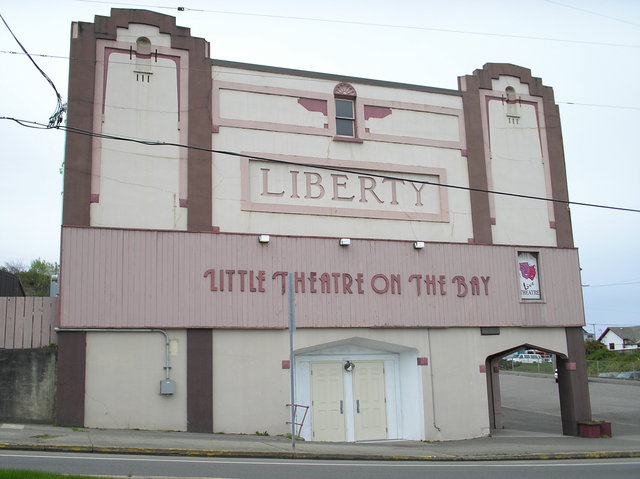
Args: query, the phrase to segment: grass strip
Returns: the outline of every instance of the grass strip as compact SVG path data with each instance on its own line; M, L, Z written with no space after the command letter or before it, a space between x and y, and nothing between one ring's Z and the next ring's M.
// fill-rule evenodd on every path
M0 479L96 479L96 476L72 475L61 474L27 470L20 470L0 469Z

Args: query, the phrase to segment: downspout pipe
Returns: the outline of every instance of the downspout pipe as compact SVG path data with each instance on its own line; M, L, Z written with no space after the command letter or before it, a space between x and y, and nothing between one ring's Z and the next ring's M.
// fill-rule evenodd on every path
M433 353L431 345L431 328L428 328L427 331L429 354L431 357L430 376L431 390L432 404L433 426L436 429L440 432L442 431L438 426L436 417L437 413L435 401L436 401L434 385L434 377L433 370L434 368Z
M164 368L165 372L165 380L169 380L171 367L170 362L170 343L168 335L166 331L162 329L156 329L152 328L144 329L120 329L98 328L58 328L54 328L56 332L104 332L117 333L122 332L145 333L162 333L165 337L165 364Z

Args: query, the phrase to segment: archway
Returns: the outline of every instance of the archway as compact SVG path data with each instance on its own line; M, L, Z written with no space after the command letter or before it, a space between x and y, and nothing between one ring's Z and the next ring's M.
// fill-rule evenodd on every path
M522 355L522 361L541 361L529 363L525 362L515 364L530 366L522 369L530 369L534 372L542 372L548 374L551 381L553 377L554 369L557 371L557 362L566 361L566 356L562 353L532 344L528 343L523 343L518 345L491 355L486 358L485 365L488 397L489 419L491 430L496 430L503 429L505 425L504 420L502 404L502 395L500 385L500 362L504 357L509 355L518 351L526 351L527 353ZM562 415L561 400L558 406ZM536 357L540 355L544 357L541 359ZM537 358L532 359L533 355ZM513 362L507 364L514 364Z

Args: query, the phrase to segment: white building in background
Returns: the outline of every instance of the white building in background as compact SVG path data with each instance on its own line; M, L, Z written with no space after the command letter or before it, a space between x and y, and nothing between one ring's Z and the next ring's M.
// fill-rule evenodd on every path
M95 137L70 133L67 138L60 292L58 423L91 427L165 429L210 432L285 434L289 429L288 277L292 274L297 328L295 336L296 403L310 409L300 433L306 440L351 441L370 439L448 440L483 436L501 425L498 359L514 350L532 348L557 354L563 432L577 434L577 421L591 419L581 328L584 324L578 257L566 204L489 194L488 190L567 200L567 189L558 109L550 89L523 67L495 63L460 78L457 91L210 59L209 43L175 24L175 18L148 11L113 9L110 16L72 25L68 127L95 131ZM150 146L113 137L134 138L189 146Z
M640 349L640 326L634 326L630 327L607 327L597 340L605 345L609 350L622 351L632 351Z

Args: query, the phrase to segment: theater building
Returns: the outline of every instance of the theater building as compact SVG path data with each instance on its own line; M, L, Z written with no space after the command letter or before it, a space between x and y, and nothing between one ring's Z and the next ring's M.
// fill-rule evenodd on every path
M567 204L528 199L527 196L568 200L559 113L552 91L524 67L494 63L459 78L459 89L453 90L214 60L208 41L193 37L170 16L142 10L113 9L110 16L72 24L68 126L94 135L69 132L67 137L62 238L57 416L61 425L213 432L286 434L289 430L290 374L294 371L295 403L309 408L299 434L309 441L354 441L376 439L447 440L485 436L501 425L498 359L525 346L556 354L563 433L577 434L577 421L591 419L581 328L584 322L578 259ZM289 362L289 313L295 313L293 363ZM517 193L520 197L491 194L487 191ZM148 145L122 138L167 143Z

